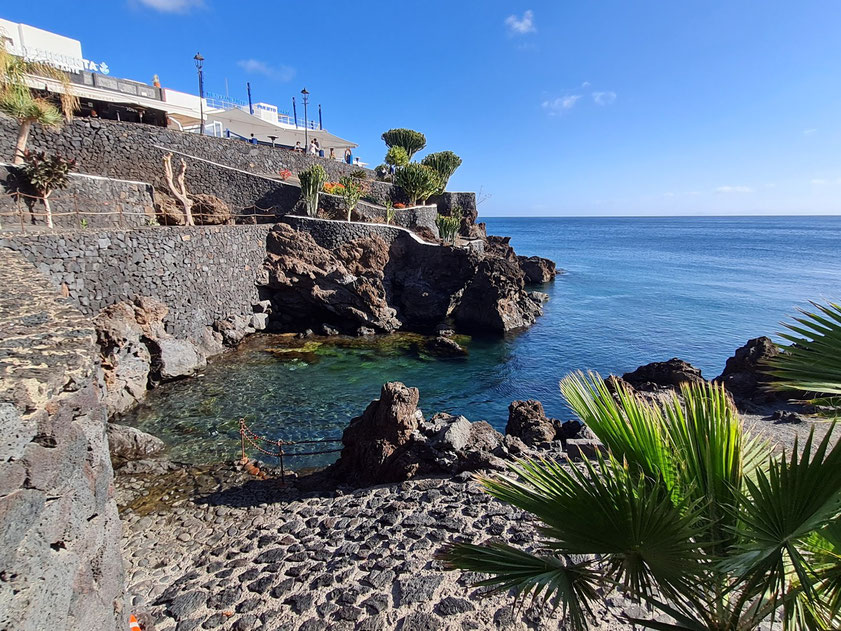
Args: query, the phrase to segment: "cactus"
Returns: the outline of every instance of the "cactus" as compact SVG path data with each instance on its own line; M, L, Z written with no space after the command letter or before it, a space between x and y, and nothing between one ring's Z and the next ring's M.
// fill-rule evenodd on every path
M318 210L318 197L326 178L326 173L324 169L321 165L316 164L299 173L299 178L301 190L301 198L305 203L307 215L311 217L316 217Z
M385 164L397 167L402 167L407 165L410 160L408 153L402 146L391 146L388 150L385 156Z
M426 139L424 134L413 130L402 128L388 130L382 134L382 139L389 148L396 147L401 147L406 151L409 161L414 154L423 149L426 145Z
M439 232L439 235L444 242L454 244L460 228L461 221L459 217L445 216L437 214L435 222Z
M393 202L390 200L386 200L385 204L385 208L386 224L390 225L394 219L396 212Z

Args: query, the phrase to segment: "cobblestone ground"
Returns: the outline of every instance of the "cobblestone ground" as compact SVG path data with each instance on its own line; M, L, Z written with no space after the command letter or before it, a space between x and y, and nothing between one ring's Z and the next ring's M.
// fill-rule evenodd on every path
M368 629L439 630L506 629L564 629L562 614L535 607L515 610L508 595L482 596L484 589L471 587L478 576L445 571L433 555L445 542L459 540L479 541L498 536L515 545L526 547L536 539L533 522L527 515L489 497L472 481L428 479L345 492L334 490L304 492L281 489L275 479L259 481L229 467L178 469L163 476L122 475L118 480L118 497L125 523L124 552L133 612L147 611L154 617L157 631L190 631L194 629L269 630ZM607 601L618 609L597 611L595 629L627 629L618 619L619 601Z

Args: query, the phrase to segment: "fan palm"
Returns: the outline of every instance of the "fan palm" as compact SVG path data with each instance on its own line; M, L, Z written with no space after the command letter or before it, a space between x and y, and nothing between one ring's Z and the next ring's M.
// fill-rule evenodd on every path
M800 316L794 318L794 323L784 324L787 330L779 335L791 345L782 347L780 355L768 360L768 372L777 379L771 386L781 390L793 390L816 393L822 397L812 400L818 404L822 404L835 410L841 409L841 306L835 303L819 304L812 301L813 311L800 310Z
M4 45L0 45L0 111L16 120L19 126L14 159L15 164L22 164L31 125L35 123L48 127L59 127L64 119L69 120L79 105L78 97L74 95L68 74L45 63L27 61L22 57L11 54ZM56 80L61 84L60 109L47 99L33 93L27 82L29 76L38 76Z
M524 460L511 467L512 475L479 478L489 493L538 517L540 538L533 550L519 550L501 543L453 544L441 553L448 567L490 574L479 584L564 608L566 619L575 629L585 629L592 606L606 592L616 590L635 600L642 600L661 616L655 619L631 619L635 623L653 629L695 631L738 631L756 628L760 623L780 619L783 628L836 629L841 625L841 526L841 442L832 447L831 431L815 446L812 436L788 455L775 456L767 446L746 432L723 387L715 384L684 386L680 395L656 406L645 402L621 384L613 396L596 373L574 373L560 383L566 402L603 442L607 450L579 468L541 460Z

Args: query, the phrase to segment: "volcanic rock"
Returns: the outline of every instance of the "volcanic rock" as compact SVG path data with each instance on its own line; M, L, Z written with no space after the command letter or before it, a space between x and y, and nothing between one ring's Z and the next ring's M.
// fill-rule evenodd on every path
M459 303L453 313L456 324L464 330L501 333L531 325L542 312L541 299L525 292L523 272L515 261L497 257L486 258L479 262L476 273L464 290Z
M532 447L536 445L554 440L558 437L559 423L553 419L547 418L541 402L536 400L528 400L524 401L513 401L509 406L509 415L505 433L522 439L525 444Z
M636 390L655 390L662 387L677 389L682 384L701 384L706 383L699 370L688 363L677 358L673 358L665 362L655 362L641 366L634 371L624 374L622 379Z
M159 438L132 427L113 423L109 423L107 427L108 444L112 462L122 462L145 459L160 453L165 449L165 443Z
M558 273L554 262L548 259L542 257L536 256L527 257L518 255L517 259L520 266L524 273L526 283L535 284L542 284L552 281Z
M193 203L191 211L195 224L200 225L230 225L234 223L234 217L227 203L223 200L213 195L205 194L190 194Z
M425 339L422 345L422 351L429 355L446 358L457 357L462 357L467 355L467 351L454 340L449 337L441 335L435 337Z
M732 357L727 360L724 370L720 376L714 380L718 383L722 383L725 387L737 401L749 401L753 403L766 403L779 398L779 393L769 390L767 386L773 380L770 376L763 372L764 362L778 355L779 350L769 337L760 337L749 340L744 346L737 349Z

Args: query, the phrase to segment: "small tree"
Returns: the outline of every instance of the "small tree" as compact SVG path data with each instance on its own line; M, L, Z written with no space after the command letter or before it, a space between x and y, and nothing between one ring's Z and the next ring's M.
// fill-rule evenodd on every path
M441 186L437 194L443 193L450 178L457 169L462 163L462 159L452 151L441 151L443 152L431 153L423 158L422 164L426 165L435 170L441 180Z
M36 153L25 151L22 157L23 162L20 169L26 181L37 193L41 198L45 208L47 219L47 224L50 229L54 227L49 197L53 191L65 188L69 181L69 175L71 168L75 166L75 160L64 158L58 155L48 155L43 152Z
M395 167L405 167L410 161L409 156L405 149L400 146L393 146L388 149L385 158L385 163Z
M301 189L301 198L305 203L307 215L311 217L317 216L318 208L318 197L326 178L326 173L324 169L321 165L316 164L299 173L299 178Z
M195 225L192 213L192 208L193 202L186 190L185 178L186 168L186 161L182 158L179 170L177 176L174 176L171 160L172 160L172 153L169 153L164 156L163 161L166 181L169 188L174 197L180 202L184 210L186 225Z
M389 148L394 147L402 147L406 152L410 160L415 153L421 150L426 146L426 139L424 134L413 130L402 128L388 130L382 134L382 139Z
M410 205L416 205L419 199L422 203L440 188L440 179L438 175L434 170L427 166L419 163L410 163L398 171L395 176L395 184L400 187L409 199Z
M351 222L352 213L356 208L360 198L364 192L364 187L359 179L348 176L340 178L340 183L342 187L339 191L339 195L343 198L347 211L347 221Z
M15 151L13 159L14 164L22 164L31 127L35 123L48 127L59 127L64 119L70 120L79 103L78 97L73 93L71 81L66 73L45 63L27 61L21 57L13 55L0 42L0 111L16 120L19 125ZM35 95L27 83L27 76L38 76L56 80L61 83L60 109L54 106L48 99Z

